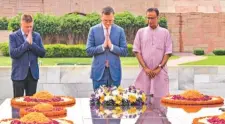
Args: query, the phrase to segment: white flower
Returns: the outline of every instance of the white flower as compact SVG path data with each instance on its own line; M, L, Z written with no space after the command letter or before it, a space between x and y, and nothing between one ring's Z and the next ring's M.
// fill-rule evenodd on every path
M128 111L124 111L123 114L125 116L129 116Z
M105 99L103 100L108 101L112 99L112 96L108 96L108 95L103 98Z
M115 86L114 86L110 89L115 90L118 88Z
M112 117L114 118L118 118L120 117L116 114L112 114Z
M142 98L142 95L138 95L138 98Z
M97 93L100 94L101 92L102 94L101 89L98 89Z
M126 100L128 100L128 94L123 94L123 98Z
M113 92L112 90L112 95L114 96L119 95L119 94L118 90L114 90Z
M105 111L104 109L104 113L106 113L106 115L110 115L112 112L110 110L106 109Z
M99 115L104 115L104 112L99 112Z

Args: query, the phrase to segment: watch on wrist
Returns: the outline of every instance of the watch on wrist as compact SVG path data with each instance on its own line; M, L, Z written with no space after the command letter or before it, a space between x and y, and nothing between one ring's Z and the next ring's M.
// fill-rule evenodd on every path
M162 69L163 68L161 64L159 64L158 67L160 67Z

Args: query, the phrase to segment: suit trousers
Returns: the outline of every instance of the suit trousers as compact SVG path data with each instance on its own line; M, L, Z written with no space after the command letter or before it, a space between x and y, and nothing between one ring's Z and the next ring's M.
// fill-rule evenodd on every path
M98 89L100 86L105 85L106 87L113 86L111 85L116 86L118 87L120 84L120 82L117 82L113 81L112 77L111 76L109 68L110 69L109 67L105 67L105 69L101 80L98 81L94 80L93 81L93 87L94 91Z
M35 80L32 75L30 68L29 69L27 76L24 80L13 80L13 90L14 98L16 97L20 97L24 96L24 90L26 94L26 96L31 96L36 93L37 85L38 80Z

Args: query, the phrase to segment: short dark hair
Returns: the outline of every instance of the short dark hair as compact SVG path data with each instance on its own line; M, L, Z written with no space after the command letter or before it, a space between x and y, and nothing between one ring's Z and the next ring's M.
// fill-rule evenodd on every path
M159 16L159 10L156 8L148 8L146 12L154 12L152 11L156 12L157 16Z
M109 6L106 7L102 9L102 14L109 15L112 13L113 15L115 13L113 8Z
M33 22L33 18L32 15L28 14L23 14L21 17L21 21L23 21L27 23L29 23Z

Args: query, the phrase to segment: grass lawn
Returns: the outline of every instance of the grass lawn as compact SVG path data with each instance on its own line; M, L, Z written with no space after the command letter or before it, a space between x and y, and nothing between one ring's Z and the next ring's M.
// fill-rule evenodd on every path
M39 61L40 63L41 61L42 65L56 65L58 63L70 63L86 65L90 65L92 61L92 58L40 58ZM121 59L122 65L126 65L130 66L128 65L134 66L138 65L138 62L136 58L134 57L121 57ZM0 66L11 66L11 58L9 57L0 57ZM169 59L176 59L180 57L177 56L173 56Z
M192 62L181 64L182 65L225 65L225 56L207 56L207 59L202 60L194 62Z

